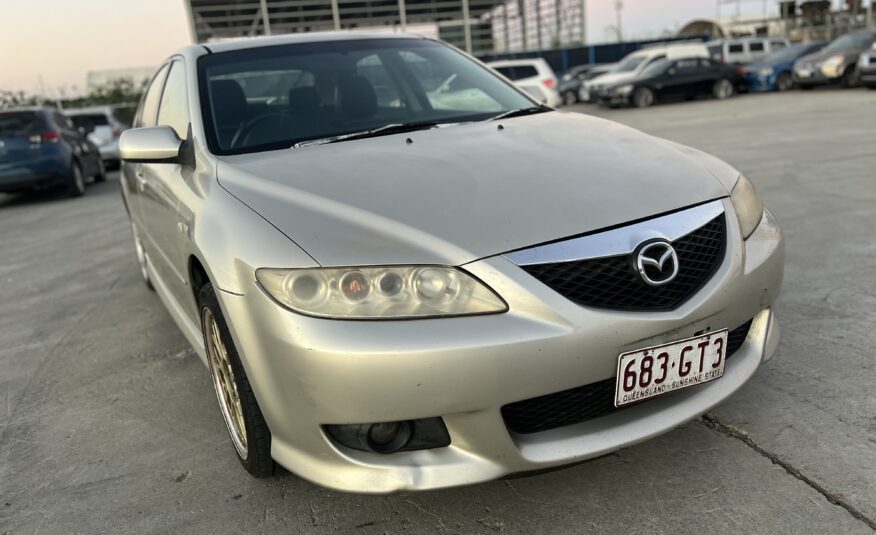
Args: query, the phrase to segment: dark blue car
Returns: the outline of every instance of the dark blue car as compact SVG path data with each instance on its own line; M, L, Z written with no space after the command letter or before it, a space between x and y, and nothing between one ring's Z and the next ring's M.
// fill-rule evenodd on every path
M98 149L60 113L50 108L33 107L8 110L0 110L0 192L8 193L62 187L71 196L79 196L84 193L86 177L94 177L95 181L105 181L105 173Z
M743 69L743 75L747 86L750 91L784 91L794 88L792 69L795 62L799 58L822 49L825 43L821 42L808 42L795 44L767 55L755 62L747 65Z

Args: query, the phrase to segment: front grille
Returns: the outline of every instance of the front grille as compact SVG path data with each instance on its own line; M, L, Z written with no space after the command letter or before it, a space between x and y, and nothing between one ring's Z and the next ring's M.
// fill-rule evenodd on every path
M622 410L625 406L619 408L614 406L615 378L605 380L559 392L504 405L501 410L503 418L508 429L517 434L529 434L558 428L583 422L607 415L618 410ZM728 333L728 340L726 353L729 358L738 351L747 337L752 321L749 321Z
M635 270L631 254L602 258L520 266L543 283L575 303L584 306L633 311L659 311L672 310L680 305L700 289L713 275L723 260L726 240L725 215L721 214L698 229L672 243L679 260L679 271L675 279L663 286L651 286L646 284Z

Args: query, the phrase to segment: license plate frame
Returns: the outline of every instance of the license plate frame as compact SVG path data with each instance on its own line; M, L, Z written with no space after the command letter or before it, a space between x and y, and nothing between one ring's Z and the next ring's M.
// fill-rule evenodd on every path
M614 400L615 407L620 407L693 386L713 381L723 377L725 370L727 344L729 332L726 328L684 339L621 353L618 358ZM643 369L646 357L650 357L650 367ZM687 363L687 374L680 375ZM648 372L648 380L644 381L645 372ZM633 383L630 389L630 379Z

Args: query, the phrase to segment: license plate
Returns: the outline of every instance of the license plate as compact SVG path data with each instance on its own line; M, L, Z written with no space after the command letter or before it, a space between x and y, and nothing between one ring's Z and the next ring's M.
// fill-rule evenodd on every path
M797 71L797 75L802 78L806 78L811 76L812 74L811 70L805 69L801 69Z
M724 375L725 359L728 331L724 329L699 336L679 341L624 353L619 356L615 395L615 403L617 407L688 387L718 379Z

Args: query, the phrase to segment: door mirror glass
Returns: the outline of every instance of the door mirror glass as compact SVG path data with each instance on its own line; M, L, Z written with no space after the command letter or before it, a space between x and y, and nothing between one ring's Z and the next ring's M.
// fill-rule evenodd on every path
M119 141L120 157L127 162L154 163L179 163L180 150L183 142L172 128L168 126L154 126L127 130L122 133Z

